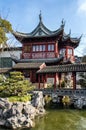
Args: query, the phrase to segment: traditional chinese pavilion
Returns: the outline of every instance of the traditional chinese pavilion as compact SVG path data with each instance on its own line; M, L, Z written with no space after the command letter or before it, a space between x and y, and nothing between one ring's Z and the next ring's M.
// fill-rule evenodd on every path
M49 30L43 23L41 13L39 16L39 22L37 26L31 33L27 33L13 32L13 34L17 40L21 42L22 44L22 51L21 58L19 59L13 59L16 63L13 67L14 70L22 71L24 73L25 77L29 79L32 83L38 83L39 88L41 87L45 87L49 84L53 84L55 88L58 87L62 87L62 84L64 80L66 81L68 80L70 84L70 80L71 81L71 85L68 86L68 82L66 82L66 87L76 88L76 72L86 71L86 64L75 64L74 51L74 50L79 44L81 37L77 38L72 38L71 36L71 32L68 33L70 34L66 34L64 31L65 22L62 19L61 25L58 30L53 31Z

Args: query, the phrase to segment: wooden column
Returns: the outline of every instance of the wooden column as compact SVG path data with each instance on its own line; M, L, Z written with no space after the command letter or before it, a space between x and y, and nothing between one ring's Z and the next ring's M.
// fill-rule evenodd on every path
M32 71L30 69L30 80L32 83Z
M45 80L45 76L43 74L43 87L44 89Z
M45 83L46 79L44 78L46 78L44 74L43 76L43 89L45 87Z
M44 77L42 73L42 84L44 81Z
M59 75L60 74L56 73L56 84L57 88L59 84Z
M56 41L55 46L55 57L58 57L58 41Z
M32 58L33 47L31 43L30 47L31 46L30 54L30 58Z
M74 52L74 48L72 48L72 54L74 63L75 61Z
M42 73L42 86L44 89L44 77Z
M74 72L72 73L73 79L73 89L76 89L76 72Z
M66 54L65 55L67 56L65 56L67 60L68 56L68 47L66 47Z
M23 44L22 49L21 59L24 59L24 54L23 56L24 52L24 46Z
M40 90L40 75L39 73L38 78L39 86L38 87Z
M55 72L54 81L54 90L56 90L56 82L57 74Z
M45 58L47 58L48 46L48 44L46 44L45 49L46 53L45 51Z
M61 73L59 73L59 88L61 88Z
M45 80L47 83L47 75L46 73Z

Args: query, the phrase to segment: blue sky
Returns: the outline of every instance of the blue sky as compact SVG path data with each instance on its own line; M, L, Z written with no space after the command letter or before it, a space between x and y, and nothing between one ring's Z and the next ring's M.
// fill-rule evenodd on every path
M5 18L11 22L12 26L15 31L25 32L27 33L32 31L37 25L39 21L39 14L41 9L43 22L50 30L55 30L60 27L61 23L61 21L64 17L65 23L65 32L68 33L71 28L71 37L80 37L82 33L83 34L79 47L78 46L76 50L75 48L75 54L81 56L86 54L86 0L0 0L0 15L4 18Z

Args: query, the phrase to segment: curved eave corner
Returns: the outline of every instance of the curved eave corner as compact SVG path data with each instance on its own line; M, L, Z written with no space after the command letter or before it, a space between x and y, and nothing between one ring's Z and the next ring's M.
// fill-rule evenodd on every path
M30 38L36 38L41 37L39 38L43 37L46 37L57 36L62 33L63 36L64 28L65 24L63 22L60 27L61 28L56 29L58 30L53 31L49 30L43 23L42 21L39 21L39 24L37 26L32 32L28 33L23 33L16 31L17 32L13 31L12 33L15 37L16 39L21 40L19 39ZM40 33L41 30L41 35Z

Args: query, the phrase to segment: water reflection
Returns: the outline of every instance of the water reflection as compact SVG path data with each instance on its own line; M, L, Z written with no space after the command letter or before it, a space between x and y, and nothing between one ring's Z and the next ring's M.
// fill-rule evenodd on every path
M43 118L39 118L36 120L36 124L35 128L30 129L33 130L86 130L86 111L82 111L72 110L65 109L67 110L50 110Z

